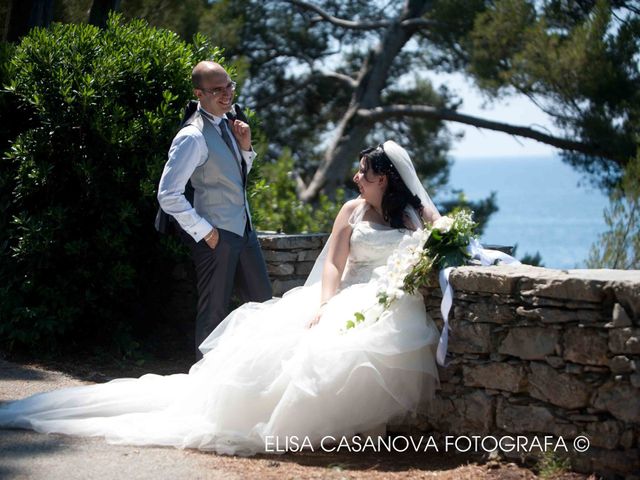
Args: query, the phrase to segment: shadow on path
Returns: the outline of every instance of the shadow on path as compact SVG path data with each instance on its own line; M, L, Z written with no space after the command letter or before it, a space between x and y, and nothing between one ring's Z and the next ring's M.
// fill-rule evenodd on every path
M180 450L171 448L112 445L100 438L73 437L62 435L43 435L29 431L0 429L0 478L22 478L56 480L117 478L148 479L182 479L305 478L326 478L377 479L435 478L441 480L488 478L508 480L515 479L533 479L537 476L528 468L504 461L489 460L481 456L446 453L432 449L415 451L412 447L405 452L353 452L343 449L337 452L322 451L263 455L252 457L231 457L193 450ZM163 374L187 372L191 360L165 360L137 365L103 365L91 359L77 360L47 363L46 369L56 367L56 371L47 371L41 363L22 365L0 360L0 379L2 383L1 399L15 399L40 391L77 385L95 378L137 377L148 372ZM563 473L553 478L568 480L586 479L586 476L573 473Z

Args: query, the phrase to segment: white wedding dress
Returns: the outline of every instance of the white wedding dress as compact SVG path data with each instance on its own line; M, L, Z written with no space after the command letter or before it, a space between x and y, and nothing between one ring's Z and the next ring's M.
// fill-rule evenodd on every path
M320 283L293 289L281 298L262 303L249 303L233 311L200 347L206 354L188 373L163 376L148 374L136 379L118 379L104 384L76 387L40 394L0 406L0 426L86 436L102 436L112 443L144 445L162 445L209 450L226 454L250 455L264 451L267 437L283 446L289 437L307 438L315 447L324 436L350 436L401 418L425 404L438 384L434 354L439 334L432 320L426 315L422 296L404 295L374 323L365 323L348 330L344 326L356 313L376 303L376 283L372 279L375 268L385 264L388 257L407 232L360 220L353 223L349 256L339 291L326 306L320 323L311 329L304 327L319 309Z

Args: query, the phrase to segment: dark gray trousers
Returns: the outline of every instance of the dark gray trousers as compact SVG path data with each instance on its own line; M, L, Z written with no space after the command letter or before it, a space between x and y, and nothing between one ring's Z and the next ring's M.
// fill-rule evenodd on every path
M266 266L255 231L246 229L243 237L225 230L219 229L219 243L213 251L203 239L197 243L191 238L190 246L197 276L198 301L195 338L197 361L203 356L198 347L221 322L228 315L231 296L234 289L243 303L251 301L262 302L272 298L272 289Z

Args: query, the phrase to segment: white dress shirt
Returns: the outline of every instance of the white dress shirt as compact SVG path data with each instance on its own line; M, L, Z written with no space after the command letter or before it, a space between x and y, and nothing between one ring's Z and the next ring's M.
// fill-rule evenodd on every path
M174 217L182 228L197 242L203 238L214 228L209 222L199 215L184 195L185 186L196 168L204 164L208 157L208 148L202 132L192 124L181 129L173 140L168 155L168 160L165 165L159 185L158 200L163 210ZM237 155L239 151L247 164L247 175L256 156L255 150L248 151L240 150L235 137L231 134L232 142ZM203 119L212 123L216 130L221 133L219 124L223 117L219 117L211 114L213 120L202 114ZM197 108L202 108L199 103Z

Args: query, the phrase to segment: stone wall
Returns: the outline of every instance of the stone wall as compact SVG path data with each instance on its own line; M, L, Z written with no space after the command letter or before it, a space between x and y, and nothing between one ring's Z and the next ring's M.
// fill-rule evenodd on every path
M640 474L640 271L584 270L556 270L525 266L461 267L451 273L451 282L455 292L454 305L451 312L450 365L440 369L441 387L425 416L420 416L410 429L429 434L498 436L563 437L571 451L572 468L578 471L599 473L605 476ZM260 239L276 296L302 283L327 239L327 235L263 235ZM439 288L422 290L427 310L441 329ZM586 435L592 444L586 453L573 452L571 441L579 435Z
M608 477L640 473L640 271L588 270L565 271L525 266L461 267L452 272L451 281L455 291L454 306L450 315L450 365L440 370L441 387L428 413L417 422L419 430L455 435L563 437L569 449L572 466L576 471L597 472ZM439 289L423 291L428 312L441 328ZM572 441L579 435L586 435L592 444L586 453L573 452Z
M275 296L279 296L294 287L302 285L310 272L316 259L328 238L328 234L304 234L296 235L274 234L261 234L259 237Z

